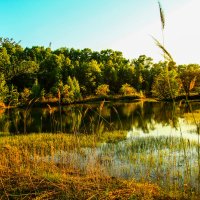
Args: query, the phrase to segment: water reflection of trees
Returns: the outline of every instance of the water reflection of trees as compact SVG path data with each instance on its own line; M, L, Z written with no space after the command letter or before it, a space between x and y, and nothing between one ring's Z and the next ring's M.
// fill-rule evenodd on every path
M180 112L178 104L176 104L169 102L158 102L160 103L155 103L153 107L154 119L156 123L159 123L163 125L163 126L168 125L170 125L175 128L178 127L178 119L180 116Z
M85 104L65 106L61 108L61 114L58 107L46 108L32 108L28 114L22 109L11 109L4 112L0 113L0 119L1 131L8 131L14 133L24 133L24 128L26 125L26 132L59 132L61 131L71 133L95 133L99 131L116 130L130 130L133 128L142 130L145 134L156 128L156 124L169 125L176 127L178 126L178 121L179 117L184 117L184 110L180 108L177 103L174 107L173 103L159 102L135 102L133 103L106 103L100 108L100 103L92 104ZM194 109L199 110L200 104L195 104Z

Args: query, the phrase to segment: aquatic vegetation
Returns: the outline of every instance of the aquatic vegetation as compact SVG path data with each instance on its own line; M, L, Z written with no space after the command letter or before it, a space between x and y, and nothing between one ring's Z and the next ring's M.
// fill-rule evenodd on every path
M199 197L199 183L196 179L199 173L198 168L197 157L198 144L194 141L186 140L182 141L180 137L159 137L149 136L143 137L137 136L127 137L127 132L117 131L115 132L108 132L102 135L94 134L90 135L80 134L75 135L69 134L39 134L8 136L2 136L0 143L0 154L1 158L0 163L1 172L0 175L1 181L0 186L2 190L1 195L4 198L13 196L19 199L25 195L32 197L43 196L49 199L57 197L62 198L65 196L76 199L90 197L115 199L119 197L126 199L136 198L143 199L168 199L173 198L182 199L186 199L190 196L194 199ZM186 150L186 155L183 151Z

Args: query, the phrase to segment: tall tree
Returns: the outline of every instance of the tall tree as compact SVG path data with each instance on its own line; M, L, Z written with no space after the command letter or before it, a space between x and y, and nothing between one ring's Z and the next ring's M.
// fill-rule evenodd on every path
M58 84L62 77L61 78L61 73L62 59L58 56L54 54L50 54L46 59L41 62L38 73L38 79L39 83L43 89L44 87L46 91L50 91L50 89Z
M190 64L188 65L182 65L178 67L179 76L184 90L186 94L189 98L190 95L190 92L199 86L200 82L200 66L197 64Z
M1 102L5 103L8 95L9 90L7 85L3 74L0 74L0 102Z

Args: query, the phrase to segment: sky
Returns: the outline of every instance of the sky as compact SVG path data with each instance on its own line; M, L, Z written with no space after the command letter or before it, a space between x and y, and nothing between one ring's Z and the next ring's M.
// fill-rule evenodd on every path
M152 36L162 41L161 25L157 0L0 0L0 37L9 38L13 38L16 42L21 41L20 43L23 47L42 46L48 47L50 43L53 50L62 47L80 49L89 48L95 51L110 49L121 51L126 58L133 59L145 54L145 55L153 58L156 62L163 59L162 53L153 40ZM200 0L159 0L164 11L166 24L164 33L165 37L165 47L170 52L174 59L179 64L200 63L200 28L199 24L200 14L199 10L200 6Z

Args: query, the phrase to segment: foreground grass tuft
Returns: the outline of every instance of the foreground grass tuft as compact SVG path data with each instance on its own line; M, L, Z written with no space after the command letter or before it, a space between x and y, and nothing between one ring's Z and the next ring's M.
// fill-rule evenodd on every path
M137 183L134 181L127 181L118 179L111 177L102 176L99 174L93 175L83 175L76 173L69 173L64 175L66 176L59 181L52 180L41 176L33 175L22 173L13 173L1 173L1 177L0 190L1 199L171 199L162 193L159 187L155 185L148 183Z

